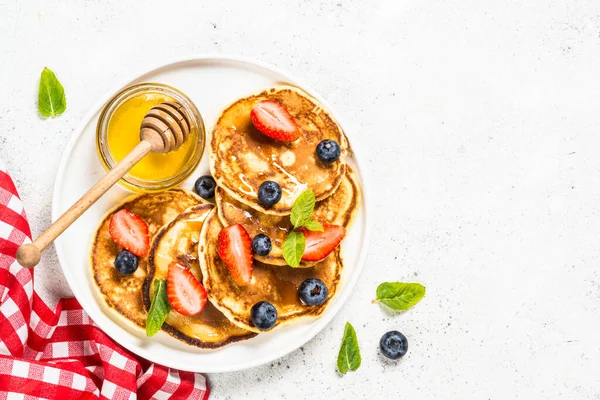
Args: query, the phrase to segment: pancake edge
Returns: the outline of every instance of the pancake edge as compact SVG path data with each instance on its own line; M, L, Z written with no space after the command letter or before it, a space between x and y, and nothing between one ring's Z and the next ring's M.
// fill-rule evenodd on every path
M355 220L359 210L362 197L360 185L356 171L348 165L347 166L346 173L342 180L347 178L349 181L353 189L353 194L351 204L349 208L350 212L346 214L342 225L348 230L350 229ZM255 260L265 264L277 266L289 267L284 258L266 258L269 256L260 256L256 254L252 254ZM222 207L222 197L215 194L215 200L218 216L223 226L227 226ZM314 266L318 262L312 262L303 260L297 268L309 268ZM219 189L223 189L221 186Z
M352 153L348 139L344 131L335 118L332 117L331 112L312 96L297 86L282 85L249 94L243 98L237 99L222 110L211 131L209 159L209 166L211 174L217 183L219 187L223 188L230 196L256 210L266 214L282 216L291 214L291 207L286 209L278 210L262 207L258 201L252 201L247 199L225 185L216 172L215 164L216 158L214 149L216 145L215 140L214 129L219 123L224 113L241 100L254 96L259 96L274 91L291 90L306 98L322 109L330 118L334 122L341 134L342 142L340 145L343 157L349 157ZM321 201L332 195L336 191L340 184L342 179L346 172L347 163L345 160L340 168L342 171L337 177L331 188L316 198L316 201Z
M210 286L208 283L210 280L206 263L205 254L201 253L199 245L199 260L203 276L203 284L207 292L209 301L233 323L239 327L257 333L262 333L271 332L286 325L290 325L303 320L310 319L314 319L319 317L325 312L329 305L337 295L341 279L343 267L343 260L341 254L341 248L339 245L330 256L335 255L339 266L335 278L335 290L332 296L329 297L326 302L308 314L288 316L285 320L278 319L274 327L267 331L262 331L253 326L247 324L235 316L227 307L221 306L217 300L211 295ZM206 243L207 229L208 224L205 223L202 229L199 243ZM211 218L215 217L216 209L213 209L206 218L207 222ZM221 222L217 215L217 219ZM205 249L208 247L205 244Z
M107 218L107 217L123 207L124 204L134 200L139 197L154 193L152 192L145 192L132 194L124 198L104 214L97 226L91 242L91 248L89 252L89 262L94 278L94 285L101 298L105 305L119 316L124 318L131 326L145 330L145 320L143 325L137 321L120 307L108 298L108 295L103 291L102 286L98 281L97 273L94 267L93 256L95 250L95 246L101 226ZM186 189L180 188L172 188L168 191L178 191L191 196L197 199L199 203L203 204L207 202L195 193Z
M195 212L197 212L197 208L211 207L211 209L205 219L209 216L211 211L216 207L211 203L204 203L199 205L189 208L167 224L161 227L157 232L153 238L148 260L149 270L143 284L142 289L143 303L147 311L149 311L151 302L149 295L149 291L151 283L154 277L155 271L154 259L153 255L157 247L160 240L174 224ZM205 342L195 338L189 337L170 325L164 322L160 328L171 336L189 345L205 349L215 349L223 347L229 344L253 338L258 335L250 330L247 335L232 337L226 340L219 342Z

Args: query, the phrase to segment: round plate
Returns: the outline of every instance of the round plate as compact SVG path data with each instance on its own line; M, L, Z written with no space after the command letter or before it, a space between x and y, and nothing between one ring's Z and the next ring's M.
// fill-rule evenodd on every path
M139 356L168 367L197 372L224 372L244 369L268 363L300 347L325 327L340 309L356 283L365 259L368 240L367 199L364 170L355 149L349 161L357 171L363 187L363 197L357 218L342 246L342 252L345 263L339 292L319 319L302 321L245 341L214 350L203 350L183 343L162 332L148 339L144 331L132 326L104 303L95 285L89 262L90 245L96 228L106 211L131 192L118 186L112 188L55 241L56 251L67 282L78 301L98 326L118 343ZM263 89L285 84L297 85L324 104L332 113L351 141L351 135L343 121L332 111L327 102L306 85L287 73L256 61L236 57L204 56L173 62L151 70L116 88L97 104L84 119L69 142L58 169L53 196L52 217L54 221L97 181L105 173L98 156L95 143L96 124L104 104L123 87L140 82L161 82L176 87L188 95L197 106L204 118L208 135L222 110L236 100ZM191 189L196 178L208 172L208 153L210 145L206 147L202 162L197 170L181 187Z

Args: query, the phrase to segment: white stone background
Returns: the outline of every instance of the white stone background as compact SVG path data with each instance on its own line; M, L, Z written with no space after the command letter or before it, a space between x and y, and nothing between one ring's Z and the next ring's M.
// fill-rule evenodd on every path
M366 153L372 188L372 238L365 270L350 300L330 325L305 347L272 364L242 372L209 375L214 399L600 399L600 267L600 135L600 3L596 0L525 1L433 0L154 1L58 1L0 0L0 157L8 164L25 204L35 234L50 223L51 196L57 165L69 137L88 109L110 89L136 73L160 62L193 54L219 52L249 56L280 66L309 81L353 126L354 145ZM411 311L393 317L370 303L378 283L386 280L419 281L427 287L427 297ZM68 110L56 120L41 120L35 111L39 74L46 65L55 71L67 90ZM335 371L335 361L345 321L353 322L362 346L363 366L341 378ZM49 299L70 294L52 249L37 269L37 287ZM399 363L385 363L376 346L382 333L397 328L409 338L409 352Z

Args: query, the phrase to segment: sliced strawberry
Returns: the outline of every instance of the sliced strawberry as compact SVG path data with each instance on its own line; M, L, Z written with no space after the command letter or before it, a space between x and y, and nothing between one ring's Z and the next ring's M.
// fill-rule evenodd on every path
M324 232L314 231L310 231L305 228L300 228L304 236L305 236L306 244L302 259L308 261L320 261L329 255L339 244L346 234L346 230L343 226L323 224Z
M289 142L295 141L300 135L300 131L296 123L285 107L273 100L262 100L255 105L251 111L251 117L253 125L261 132L267 136L280 141Z
M123 209L112 215L109 226L109 233L112 239L120 246L134 254L141 257L146 256L150 248L148 226L142 218L126 209Z
M218 235L218 245L217 250L220 257L227 266L231 275L238 285L244 286L251 282L253 267L253 257L251 247L251 238L243 226L238 224L223 228Z
M167 295L170 305L179 313L188 316L195 316L203 310L207 302L207 292L203 286L187 268L177 262L173 262L168 266L167 289Z

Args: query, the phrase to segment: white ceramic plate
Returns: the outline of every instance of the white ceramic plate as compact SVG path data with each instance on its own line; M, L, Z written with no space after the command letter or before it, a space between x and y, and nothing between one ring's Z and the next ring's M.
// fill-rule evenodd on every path
M345 266L339 291L326 311L320 318L303 322L260 335L255 338L215 350L203 350L183 343L162 332L149 339L139 328L131 326L104 304L95 285L89 264L89 254L92 237L99 222L107 210L131 193L116 185L70 227L54 244L65 276L76 298L99 327L121 345L144 358L173 368L198 372L224 372L245 369L271 362L300 347L325 327L340 309L356 283L365 259L368 241L367 196L364 165L353 148L354 155L349 161L358 171L363 187L363 200L356 220L342 246ZM54 221L105 173L97 154L95 142L96 123L103 106L112 96L126 86L142 82L159 82L171 85L186 93L195 103L202 114L209 134L221 111L237 99L258 91L281 84L294 84L304 89L331 110L326 101L309 87L287 73L255 61L236 57L203 56L173 62L151 70L114 89L92 109L75 132L62 157L54 187L52 215ZM191 189L196 178L208 172L208 144L203 160L196 172L181 187ZM351 140L352 134L338 115L333 114Z

